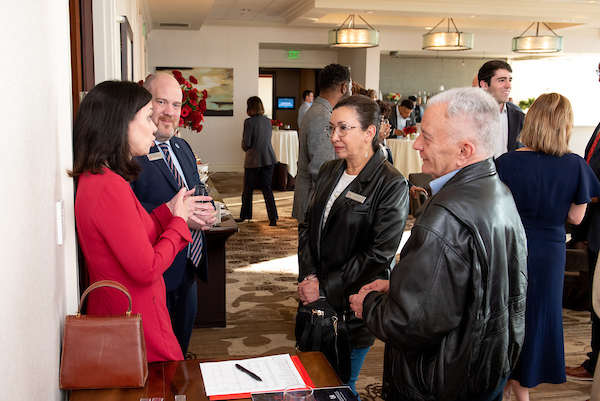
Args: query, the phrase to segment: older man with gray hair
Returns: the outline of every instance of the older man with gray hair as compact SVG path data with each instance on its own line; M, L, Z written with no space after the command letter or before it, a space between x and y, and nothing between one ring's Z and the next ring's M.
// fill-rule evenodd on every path
M500 126L497 102L480 88L457 88L432 97L422 119L422 133L413 144L423 160L423 172L435 177L430 184L433 194L424 205L424 211L416 220L409 239L389 280L378 280L362 288L359 293L350 297L351 307L377 337L386 343L383 398L389 401L420 400L463 400L482 401L501 400L503 388L518 358L524 337L524 316L527 281L527 257L525 232L510 191L499 179L492 159Z

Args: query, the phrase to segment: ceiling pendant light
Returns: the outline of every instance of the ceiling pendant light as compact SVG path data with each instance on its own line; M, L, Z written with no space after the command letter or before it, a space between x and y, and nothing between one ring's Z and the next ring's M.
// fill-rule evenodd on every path
M470 33L459 32L452 18L447 19L448 21L448 32L438 32L434 33L433 30L443 22L447 18L444 18L429 33L423 35L423 43L422 50L443 51L454 51L471 50L473 46L474 35ZM454 27L455 32L450 32L450 21Z
M539 36L539 22L537 22L536 32L535 36L522 36L536 23L534 22L519 36L512 39L512 51L519 53L553 53L562 51L562 47L563 37L556 34L544 21L543 24L554 36Z
M328 36L328 44L333 47L354 48L365 48L378 46L379 36L379 31L373 29L360 15L358 16L369 28L355 28L355 22L354 24L355 15L351 14L341 25L339 28L329 31Z

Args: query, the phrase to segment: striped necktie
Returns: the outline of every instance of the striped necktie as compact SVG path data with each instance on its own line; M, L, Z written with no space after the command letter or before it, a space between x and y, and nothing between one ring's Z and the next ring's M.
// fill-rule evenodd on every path
M202 247L203 249L202 232L199 230L194 230L190 230L193 241L191 246L190 253L189 257L195 266L198 267L201 261L202 257ZM183 180L175 166L170 154L168 145L164 143L157 144L161 149L165 157L166 162L170 169L172 174L180 189L185 187Z
M586 158L586 161L589 165L592 157L600 139L600 133L599 131L596 135L596 137L591 146Z

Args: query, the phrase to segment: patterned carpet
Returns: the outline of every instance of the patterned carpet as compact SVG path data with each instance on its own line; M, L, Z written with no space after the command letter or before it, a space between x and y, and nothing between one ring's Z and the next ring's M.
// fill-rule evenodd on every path
M295 353L294 323L293 318L297 308L296 281L298 271L297 260L297 221L290 217L294 192L274 192L279 215L276 228L269 226L262 193L254 191L254 219L239 224L240 231L231 237L227 244L227 328L195 329L190 344L188 358L216 358L228 356L246 357L278 353ZM591 329L588 312L564 310L563 314L565 329L565 351L567 365L580 364L589 348ZM363 401L380 401L384 343L377 341L368 354L357 384L358 391ZM531 400L564 400L583 401L589 398L591 382L570 381L560 385L540 385L531 391ZM212 176L213 181L234 217L238 217L241 204L242 173L217 173ZM407 225L408 229L413 226L411 221Z

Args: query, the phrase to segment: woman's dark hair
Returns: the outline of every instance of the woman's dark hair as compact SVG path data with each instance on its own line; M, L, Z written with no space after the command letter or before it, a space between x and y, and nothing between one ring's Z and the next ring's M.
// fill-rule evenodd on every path
M383 119L389 119L391 114L392 109L390 105L382 100L376 100L376 103L379 105L381 114Z
M72 177L77 177L85 172L99 174L105 165L128 181L136 180L141 168L132 158L128 137L129 123L134 119L137 112L151 101L152 95L145 89L136 83L123 81L106 81L97 85L88 93L80 104L74 126L74 161L73 170L68 173Z
M247 101L247 113L249 116L262 115L264 114L264 108L263 104L261 100L258 96L251 96Z
M381 120L380 106L373 100L363 95L353 95L341 100L335 105L334 110L343 107L351 107L355 113L363 131L367 130L372 124L376 130L372 143L373 150L377 152L380 144L379 133L379 128Z

